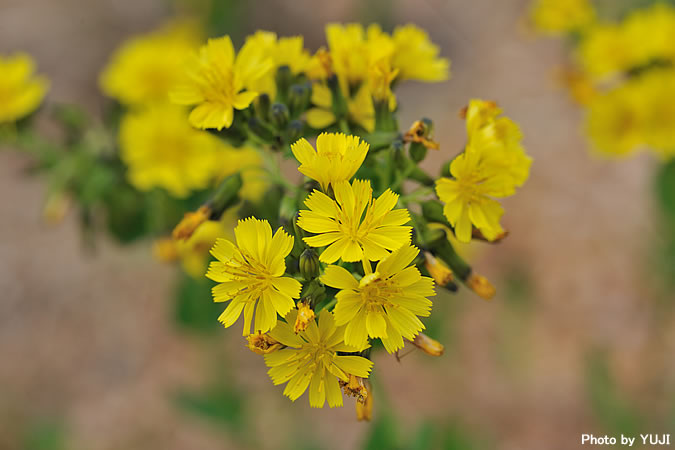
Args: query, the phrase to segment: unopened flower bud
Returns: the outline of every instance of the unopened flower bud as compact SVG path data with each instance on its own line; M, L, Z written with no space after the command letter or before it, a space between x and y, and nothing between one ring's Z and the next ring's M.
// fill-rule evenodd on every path
M429 222L436 223L440 223L444 224L448 226L450 225L445 216L443 212L443 205L439 201L435 200L429 200L422 203L422 213L424 218Z
M249 130L266 143L270 143L274 142L275 138L274 133L270 130L268 126L264 124L261 120L255 117L251 117L248 121L248 126Z
M290 121L287 128L287 132L288 142L294 142L298 140L302 136L305 125L301 120L297 119Z
M281 129L285 127L289 120L289 112L288 108L285 104L281 103L273 103L270 110L271 120L277 127Z
M298 312L296 320L294 326L294 331L297 335L301 331L305 331L309 325L309 323L315 319L315 313L311 308L308 302L302 302L298 304Z
M296 84L290 87L289 100L288 102L290 111L292 116L296 117L304 111L306 110L309 104L311 96L311 84L307 83L302 84Z
M247 335L248 348L253 352L262 355L270 353L279 349L284 345L277 341L268 334L264 334L257 332L258 333Z
M293 79L293 75L288 65L281 65L277 70L275 78L277 87L277 91L281 96L282 98L286 98L286 95L291 84Z
M496 292L494 287L484 276L473 273L471 273L466 281L466 285L478 295L484 299L489 300L493 298Z
M217 187L215 193L209 203L212 210L212 214L219 218L225 210L237 203L239 199L238 195L243 183L243 182L240 172L237 172L224 178Z
M319 274L320 267L319 264L319 257L314 249L306 248L300 256L299 261L299 265L300 273L305 280L310 280L316 278Z
M256 115L261 121L265 122L269 120L269 117L271 102L270 98L268 94L262 93L257 97L255 107L255 111Z
M453 281L454 277L451 269L446 266L441 260L437 259L434 255L429 252L424 252L425 260L425 267L432 277L436 283L440 286L445 286Z
M414 345L428 355L437 357L442 355L444 351L444 346L439 342L433 339L422 333L419 333L412 342Z
M185 213L183 219L177 224L172 233L173 240L187 240L202 223L209 219L212 211L209 207L204 205L194 212L189 212Z

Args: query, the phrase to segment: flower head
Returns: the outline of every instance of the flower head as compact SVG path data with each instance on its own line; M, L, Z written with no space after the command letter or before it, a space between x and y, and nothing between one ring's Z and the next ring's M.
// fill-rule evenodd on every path
M222 141L208 133L193 129L187 121L187 113L183 108L168 104L156 104L147 108L127 113L121 121L119 135L121 160L128 166L127 175L131 184L140 190L146 191L156 187L164 188L176 197L185 197L193 191L206 188L214 178L214 157L226 147Z
M102 91L107 95L126 105L137 105L161 101L168 101L169 92L179 80L185 62L199 46L201 35L194 23L186 22L169 24L154 32L131 39L116 50L100 76L99 81Z
M352 274L342 267L334 265L328 266L322 279L324 284L341 290L337 295L337 303L334 311L337 325L346 325L345 334L345 343L360 348L367 346L368 338L380 338L388 352L392 353L404 346L403 338L413 340L418 333L425 328L418 316L425 317L430 314L432 303L427 297L435 295L433 280L428 277L423 277L415 266L410 265L420 251L413 246L405 245L392 253L378 263L374 272L366 274L359 282Z
M502 234L503 230L499 222L504 210L494 198L511 196L517 187L522 185L528 177L531 160L520 144L521 134L518 125L508 118L500 116L501 111L494 102L472 100L465 112L467 127L468 140L465 151L453 160L450 166L451 178L440 178L436 184L436 193L445 204L443 213L454 228L457 239L461 242L469 242L472 234L472 225L478 228L487 240L493 240Z
M42 101L47 91L49 84L46 78L34 75L35 63L29 55L22 53L18 53L7 57L0 56L0 124L6 122L13 122L26 116L36 110Z
M450 63L448 59L438 57L439 47L431 42L427 33L412 24L395 28L393 35L394 49L392 55L392 67L398 71L401 80L411 79L429 82L443 81L448 79Z
M322 189L326 192L330 184L351 179L364 161L369 148L368 144L357 136L350 136L340 133L323 133L318 136L315 150L304 137L291 145L292 153L301 164L298 170L305 175L319 182Z
M244 315L244 336L250 334L254 313L255 317L254 331L267 332L277 324L277 313L283 317L296 305L293 300L299 297L301 284L293 278L283 276L286 269L285 258L291 251L293 244L293 238L280 228L273 236L268 221L252 218L240 220L234 231L237 245L225 239L218 239L210 252L218 260L210 264L206 277L220 283L213 288L214 301L218 302L231 301L219 319L226 328L234 324L243 311Z
M245 44L236 56L232 42L228 35L217 39L209 39L206 45L201 47L198 58L194 60L187 74L187 79L171 91L170 96L173 102L184 105L196 105L188 119L193 126L203 129L214 128L219 130L230 127L233 121L235 109L240 110L246 109L257 96L258 92L247 89L271 70L273 66L272 60L264 55L264 48L253 44Z
M304 238L305 243L313 247L328 247L320 254L320 260L330 264L340 259L350 262L366 259L374 261L384 258L392 251L410 242L411 226L403 226L410 221L408 209L394 209L399 196L388 189L378 199L373 199L370 181L354 180L351 184L344 180L333 185L336 201L325 194L315 190L304 203L310 210L301 210L297 224L303 229L318 235Z
M306 116L307 123L312 127L318 129L323 129L337 122L337 118L334 113L332 108L333 102L333 95L329 87L321 83L314 83L312 90L311 102L314 106L307 111ZM356 92L353 96L348 96L346 88L342 93L346 100L347 104L347 117L349 122L357 125L370 132L374 130L374 109L372 97L367 85L363 84Z
M331 408L344 405L339 380L347 383L350 375L367 378L373 365L371 361L357 355L341 355L337 352L356 352L357 349L344 343L344 327L337 327L332 312L324 310L319 314L318 323L313 319L304 331L295 334L292 325L295 320L296 311L289 312L286 323L280 321L269 335L288 347L265 355L265 362L270 368L269 375L275 385L288 382L283 394L295 401L309 388L309 398L310 406L321 409L327 401Z

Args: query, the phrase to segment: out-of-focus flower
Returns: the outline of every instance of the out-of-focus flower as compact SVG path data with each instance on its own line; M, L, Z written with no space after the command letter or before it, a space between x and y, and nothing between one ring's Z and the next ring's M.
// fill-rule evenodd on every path
M292 152L301 165L298 170L305 175L319 182L322 189L326 192L330 184L342 181L348 181L352 178L363 162L370 146L357 136L350 136L340 133L322 133L317 138L315 150L307 140L303 138L291 145Z
M547 34L554 35L566 33L581 29L593 23L595 19L595 11L590 0L537 0L533 5L530 13L531 19L536 29L541 32Z
M392 53L392 67L398 71L398 75L401 80L416 80L428 82L446 81L450 75L449 71L450 63L448 59L439 57L440 48L431 42L427 33L423 30L413 25L405 25L394 30L393 35L394 49Z
M445 286L454 280L454 276L452 270L444 263L429 252L424 252L425 260L425 267L438 286Z
M309 387L309 401L311 407L322 408L327 401L330 408L343 406L342 394L338 380L348 381L350 375L367 378L373 365L371 361L357 355L341 355L337 352L354 352L358 349L343 343L344 327L337 327L332 313L325 310L319 314L318 323L314 320L310 321L306 330L295 334L291 324L295 322L297 311L291 311L286 318L287 322L279 322L269 335L288 347L265 355L265 362L270 368L269 375L275 385L287 383L284 394L295 402Z
M210 252L218 260L210 264L207 277L219 283L213 290L214 301L219 302L231 301L219 318L225 327L232 326L244 311L244 335L250 335L254 312L255 316L254 330L264 333L273 328L277 322L277 313L283 317L295 306L294 300L300 296L301 284L293 278L284 275L286 269L285 258L291 251L294 239L280 227L273 236L268 221L252 218L240 220L235 230L236 245L225 239L218 239Z
M437 357L442 355L444 351L444 346L439 342L431 338L423 333L419 333L412 342L414 345L428 355Z
M578 47L578 58L581 65L587 73L597 79L610 77L630 70L648 65L656 61L675 61L675 49L672 44L675 40L675 8L662 3L657 3L651 7L634 11L622 23L612 24L603 24L591 28Z
M38 108L46 95L49 85L48 80L44 77L35 75L35 62L30 56L24 53L17 53L9 56L0 55L0 124L7 122L14 122L27 116Z
M581 105L588 105L598 93L598 91L590 77L583 71L572 67L571 67L559 67L555 73L555 77L562 87L566 88L574 101Z
M99 78L99 85L105 94L126 105L138 105L153 102L168 102L168 93L180 79L185 63L198 47L201 40L201 33L194 22L176 22L168 24L156 31L128 40L114 52Z
M253 42L247 43L242 47L236 56L232 42L228 35L217 39L209 39L206 45L200 48L199 56L193 60L186 73L186 79L179 83L170 93L170 97L173 102L184 105L196 105L190 114L189 121L193 126L203 129L214 128L220 130L230 127L233 121L235 109L242 110L247 108L259 93L248 88L267 74L273 68L273 61L264 55L264 49Z
M368 78L369 89L374 99L380 102L388 102L390 110L394 110L396 106L396 99L391 89L392 84L399 72L399 69L392 69L390 64L386 59L382 59L371 65Z
M128 167L127 175L131 183L140 190L146 191L156 187L164 188L176 197L186 197L191 191L207 188L214 177L214 159L218 152L224 151L226 146L221 140L206 132L196 130L190 126L187 120L187 113L184 108L168 104L155 104L145 109L132 111L126 114L121 121L119 134L120 148L120 157Z
M479 274L471 273L466 281L466 285L479 296L486 300L489 300L493 298L496 292L494 287L487 278Z
M472 226L478 228L487 240L493 240L502 234L503 230L499 222L504 210L494 198L511 196L517 187L522 185L528 177L531 160L525 153L520 143L521 133L516 123L505 117L498 116L502 111L492 102L472 100L465 113L467 124L468 141L465 151L453 160L450 166L451 178L440 178L436 184L436 191L440 199L445 203L444 214L454 229L455 235L460 242L469 242L472 235Z
M430 314L432 303L427 297L435 296L433 279L427 277L423 277L415 266L410 265L419 253L418 248L408 245L404 245L379 262L374 272L367 273L359 282L352 274L342 267L334 265L328 266L322 279L325 284L341 290L336 296L337 303L334 311L337 325L346 325L345 334L345 342L360 349L367 346L368 338L380 338L386 350L391 353L404 347L403 337L411 341L424 327L418 316L425 317Z
M332 263L340 259L347 262L366 260L376 261L385 257L392 251L410 242L411 227L403 225L410 221L408 209L393 209L396 205L399 196L390 190L385 191L381 196L373 201L370 181L356 180L350 185L346 180L333 184L336 201L321 192L315 190L304 203L310 210L301 210L298 222L298 227L317 235L304 238L305 243L313 247L328 247L320 254L320 260L327 263Z
M252 147L246 146L236 148L223 145L219 151L214 154L215 161L213 170L217 181L229 175L239 172L242 178L242 186L237 194L243 199L255 202L260 200L269 186L269 181L266 173L263 168L263 160L259 151Z

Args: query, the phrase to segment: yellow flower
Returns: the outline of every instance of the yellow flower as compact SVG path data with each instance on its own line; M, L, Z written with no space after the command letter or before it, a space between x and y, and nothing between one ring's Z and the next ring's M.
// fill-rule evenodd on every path
M248 348L253 352L262 355L268 354L283 348L283 344L282 344L273 338L268 334L258 333L248 335L247 338Z
M191 191L207 188L214 177L214 155L223 149L224 143L209 133L193 129L187 121L187 113L183 108L168 104L155 104L145 109L129 112L122 119L119 132L120 156L122 160L128 167L127 175L131 183L140 190L146 191L156 187L164 188L176 197L186 197Z
M415 246L405 245L378 262L375 272L367 273L359 282L350 272L339 266L329 265L321 279L325 284L341 290L336 296L337 302L334 312L337 325L346 325L344 338L346 343L360 349L367 346L368 338L380 338L387 351L392 353L404 347L403 337L411 341L425 327L418 317L428 317L433 303L426 297L435 296L434 285L432 278L422 276L416 267L410 265L420 252Z
M336 201L321 192L315 190L304 203L310 210L301 210L297 225L305 230L317 235L303 239L311 247L327 247L321 254L319 260L331 264L341 258L347 262L359 261L363 259L374 261L384 258L392 251L410 242L411 226L403 226L410 221L408 209L393 209L396 205L399 196L388 189L379 197L373 201L370 181L354 180L351 186L346 180L333 185Z
M499 222L503 212L502 206L492 197L506 197L515 193L515 188L522 185L528 177L532 158L527 156L520 142L522 137L520 130L517 124L508 118L501 116L501 111L494 102L473 99L464 112L466 120L468 139L465 151L453 160L450 166L451 178L441 178L436 183L436 192L441 201L445 203L444 214L454 229L455 235L460 242L469 242L472 235L472 225L476 227L486 239L492 241L502 236L504 231Z
M670 68L661 70L653 70L645 73L630 83L636 83L639 96L644 113L644 123L642 132L645 144L663 157L675 157L675 70Z
M200 48L199 57L194 60L187 73L187 78L170 92L172 102L184 105L197 105L190 114L189 121L193 126L203 129L214 128L220 130L231 127L234 116L234 109L241 110L246 109L257 96L258 92L246 89L265 75L272 69L273 63L271 59L265 57L263 48L252 43L245 44L236 56L232 42L229 36L209 40L206 45Z
M316 152L307 140L303 138L291 145L292 153L301 164L298 170L310 178L318 181L323 190L327 191L330 184L351 179L364 161L370 146L357 136L346 135L341 133L323 133L318 136L316 143Z
M318 129L324 129L337 122L337 118L332 110L333 98L330 88L324 84L318 83L314 83L312 90L311 103L316 106L309 109L306 114L307 123L312 127ZM374 109L370 92L367 86L363 85L357 91L352 98L342 92L347 102L348 116L349 121L354 123L360 126L368 132L372 132L374 128Z
M472 225L479 229L488 240L492 240L504 231L499 222L504 211L499 203L491 197L505 197L513 194L515 189L512 180L497 170L481 166L481 152L468 148L452 161L450 171L453 179L441 178L436 183L436 192L441 201L445 203L444 214L454 229L454 233L460 242L470 242L472 233Z
M167 25L154 32L130 39L115 51L99 78L99 85L105 94L126 105L136 105L160 101L168 101L168 93L180 79L180 75L186 61L199 46L201 34L193 22L179 22Z
M639 42L631 42L630 38L618 24L600 24L591 28L586 36L577 47L577 58L581 66L591 77L596 79L610 76L628 69L639 59Z
M538 0L534 3L530 13L531 19L535 27L541 32L552 35L570 32L581 28L591 24L595 18L595 13L592 4L589 0Z
M380 102L388 102L390 110L394 110L396 106L396 99L391 90L391 86L394 80L399 73L399 69L392 69L390 64L385 58L370 66L368 81L368 86L373 98Z
M213 290L214 301L219 302L231 301L219 318L226 328L235 323L243 311L244 315L244 335L250 335L254 312L255 316L254 330L264 333L275 327L278 314L284 317L295 305L293 300L300 296L301 284L293 278L283 276L286 270L285 259L292 249L294 239L279 227L273 237L268 221L252 218L240 220L234 231L237 245L225 239L218 239L210 252L218 261L211 263L206 276L219 283Z
M294 331L297 335L301 331L305 331L309 325L309 323L314 321L315 317L315 313L307 302L303 302L298 304L298 312L294 326Z
M0 123L11 122L21 119L33 112L38 108L47 92L49 83L45 77L34 75L35 67L34 61L29 55L22 53L17 53L6 57L0 56Z
M329 47L332 60L332 67L334 72L342 82L348 85L355 85L364 80L367 76L370 63L370 54L371 48L366 40L365 31L362 25L354 23L345 25L335 24L328 24L325 29L327 42Z
M286 323L281 322L269 333L271 337L288 347L265 355L265 362L270 369L268 373L274 384L278 385L288 382L284 390L284 395L295 401L309 388L309 401L311 407L322 408L326 401L331 408L343 406L342 394L338 380L348 382L350 374L367 379L371 370L373 363L365 358L354 355L342 355L337 352L357 352L356 348L343 343L344 327L336 327L332 312L324 310L319 314L318 325L314 320L310 322L307 329L296 335L292 328L297 310L288 314Z
M395 29L393 33L394 50L392 56L392 67L398 71L399 78L403 80L411 79L429 82L448 80L450 63L448 59L438 57L439 48L430 41L427 33L413 25L407 25Z

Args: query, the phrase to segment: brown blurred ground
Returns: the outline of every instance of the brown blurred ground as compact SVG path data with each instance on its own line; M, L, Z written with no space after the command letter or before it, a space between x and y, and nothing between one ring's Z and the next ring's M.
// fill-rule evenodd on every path
M551 68L564 60L560 42L535 39L521 26L524 0L426 1L397 3L392 15L394 23L414 22L426 29L452 60L453 78L440 85L407 84L399 93L402 125L424 115L434 119L442 149L432 166L461 148L465 132L456 112L472 97L494 99L523 127L526 147L535 160L530 180L516 196L506 201L505 226L513 233L502 245L481 248L472 263L504 292L503 280L514 270L524 270L534 281L532 307L520 313L500 294L490 304L466 294L436 300L454 304L441 309L458 316L449 320L454 343L442 359L431 361L415 353L400 363L383 354L376 361L376 374L394 409L410 430L427 416L438 421L457 416L475 433L492 436L499 449L576 449L581 434L599 429L587 405L583 382L584 357L591 347L609 347L611 366L628 395L647 407L674 393L663 389L663 377L672 382L674 338L671 316L657 318L651 308L654 293L643 280L646 252L655 231L649 193L652 162L644 157L615 163L591 159L580 131L581 114L551 82ZM152 262L147 244L121 249L103 239L96 257L84 255L73 217L54 229L41 224L40 211L44 188L38 179L25 177L26 157L4 150L0 155L0 358L0 448L8 448L14 435L34 417L62 417L69 433L69 449L234 449L238 444L214 427L177 411L168 398L177 386L205 384L205 373L220 360L252 401L259 443L270 449L302 437L285 433L303 424L329 448L354 448L362 441L368 426L354 422L351 404L340 410L311 411L304 398L293 405L267 379L262 359L242 348L237 329L222 333L222 347L178 332L171 321L170 291L173 271ZM52 100L84 103L95 115L101 108L95 78L110 52L125 37L160 24L166 8L160 1L2 0L0 7L0 53L22 48L36 56L41 70L53 80ZM305 33L310 48L321 44L324 23L357 19L363 8L356 2L340 1L321 5L305 0L261 2L250 21L254 26L287 34Z

